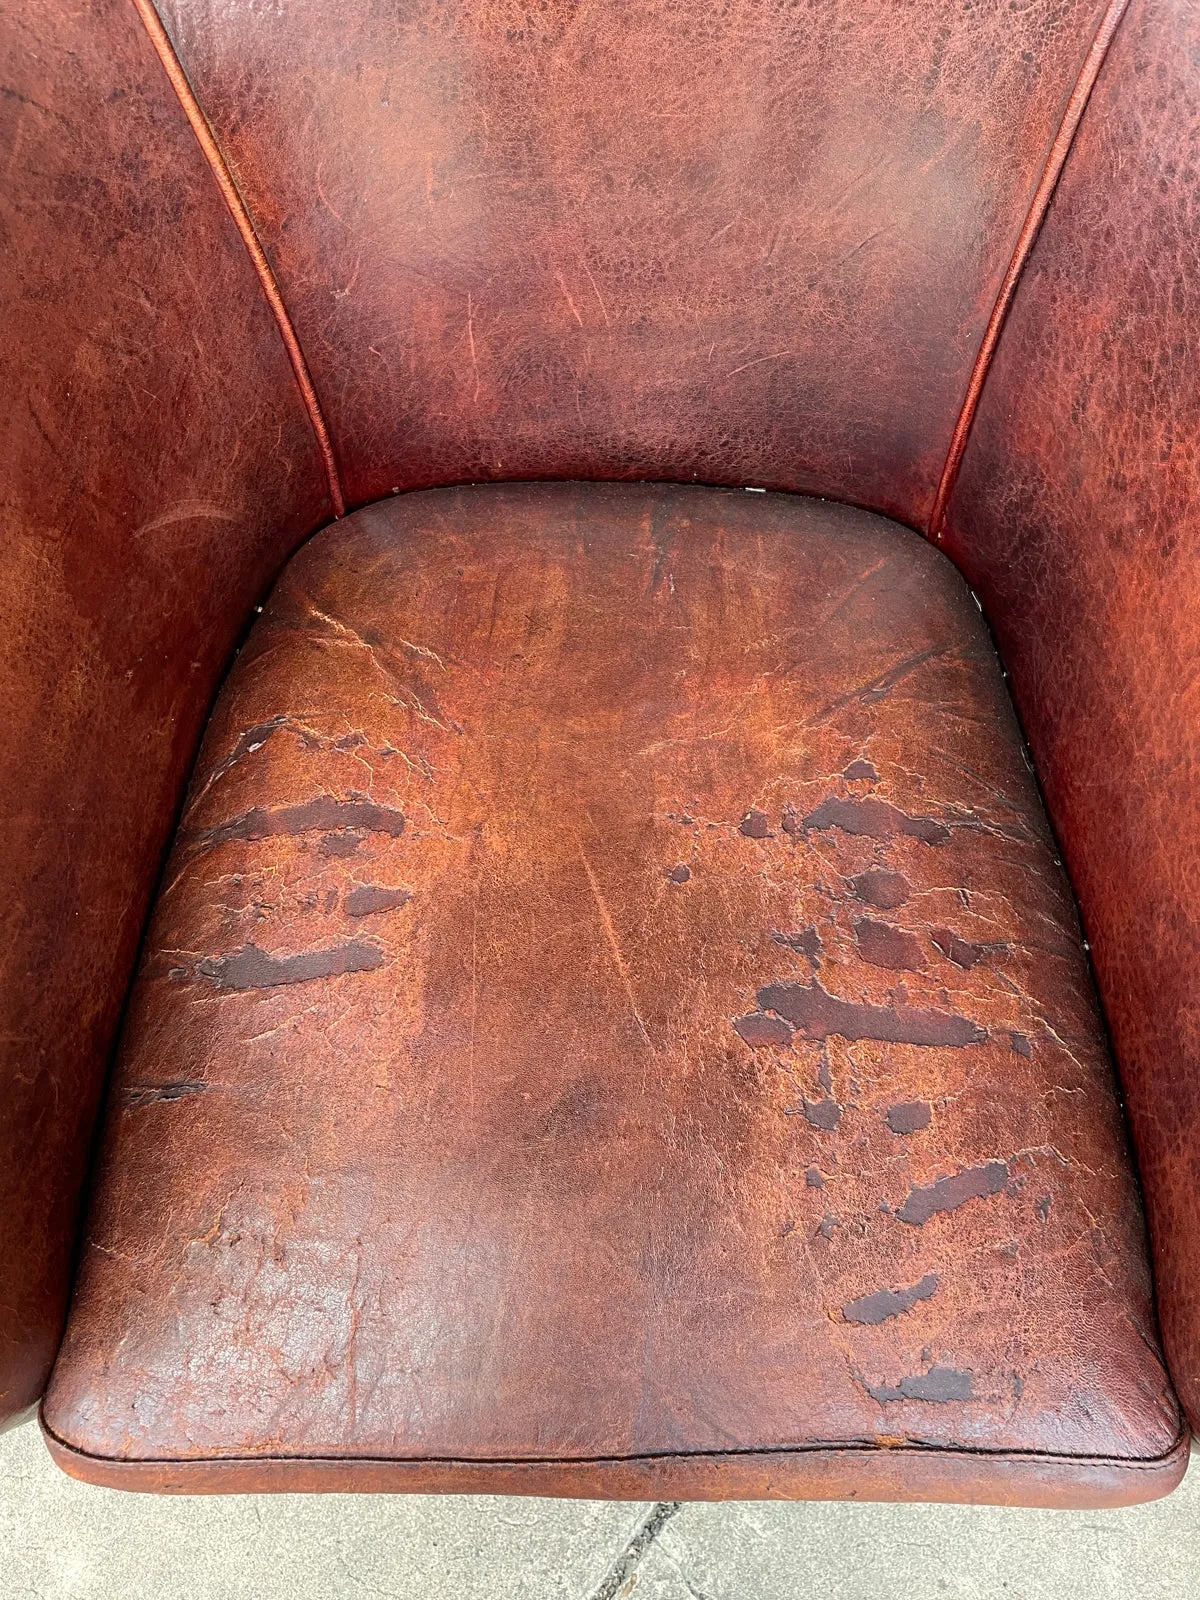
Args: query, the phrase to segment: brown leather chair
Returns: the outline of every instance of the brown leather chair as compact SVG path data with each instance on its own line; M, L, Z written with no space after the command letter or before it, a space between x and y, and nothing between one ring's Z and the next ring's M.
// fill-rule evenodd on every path
M772 0L421 0L233 6L197 0L4 0L2 97L4 626L0 1385L10 1419L37 1403L54 1458L89 1481L153 1490L446 1489L635 1497L836 1496L1108 1505L1157 1497L1179 1481L1200 1399L1196 1194L1200 1145L1200 679L1200 10L1187 0L776 3Z

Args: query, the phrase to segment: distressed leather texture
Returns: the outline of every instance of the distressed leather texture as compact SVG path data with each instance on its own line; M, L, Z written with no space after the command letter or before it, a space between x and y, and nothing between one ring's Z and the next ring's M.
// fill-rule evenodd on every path
M63 1329L85 1169L106 1068L150 899L211 700L253 606L296 542L329 514L324 479L279 337L244 249L138 17L127 4L98 0L74 7L34 0L0 7L0 456L2 640L0 655L0 809L5 834L0 873L0 1423L27 1410L40 1396Z
M861 504L924 527L979 343L1059 121L1104 8L1103 0L948 6L941 0L793 5L550 1L534 9L505 0L231 6L220 0L166 0L161 12L249 208L283 289L322 400L352 506L410 487L517 478L662 479L799 489Z
M47 1440L69 1472L154 1489L444 1487L632 1495L833 1494L1104 1504L1165 1492L1183 1467L1150 1306L1136 1192L1074 917L983 632L943 565L888 526L890 598L846 574L884 525L814 501L592 487L382 503L308 550L280 594L311 578L336 623L373 606L379 634L325 636L301 601L260 627L218 710L128 1018L75 1317ZM822 494L926 528L987 324L1106 4L711 6L441 4L256 7L164 0L177 87L129 0L0 2L0 453L5 941L0 946L0 1427L37 1400L61 1334L96 1110L148 907L207 711L259 599L333 507L456 482L533 478L700 480ZM941 538L993 627L1083 914L1145 1179L1166 1348L1186 1405L1200 1418L1200 1302L1191 1250L1197 1215L1196 841L1198 81L1195 7L1133 0L1096 86L988 372ZM458 847L505 935L480 951L498 1067L461 1114L466 903ZM512 665L522 592L534 663L566 684L584 659L603 695L578 705ZM186 114L199 129L279 282L278 322ZM439 613L441 600L492 580L509 608L499 644L472 614ZM443 837L404 807L436 780L475 829ZM352 551L408 551L389 592L358 594ZM188 844L239 793L272 831ZM688 825L644 808L661 780L713 797ZM280 1102L334 1176L313 1190L287 1153ZM581 595L612 653L554 644ZM630 731L656 719L708 728L702 756ZM923 636L959 641L892 683L857 673L913 658ZM428 711L445 672L480 744ZM846 596L831 625L797 630L831 584ZM406 651L426 623L457 643L434 660ZM405 1356L383 1334L394 1311L426 1341ZM203 875L240 852L245 892ZM421 885L385 878L422 842ZM520 777L553 769L555 812ZM664 831L709 856L657 859ZM493 1303L505 1343L470 1338ZM317 386L305 409L284 340ZM251 1032L257 1011L279 1012L281 1034ZM372 807L392 792L404 829ZM792 894L794 926L765 921ZM328 482L313 423L337 457Z
M1194 1421L1200 1419L1200 1290L1196 1254L1200 1176L1200 914L1200 690L1200 392L1195 351L1200 315L1200 19L1194 6L1141 0L1117 37L1025 277L990 375L952 508L946 547L980 593L998 641L1079 898L1128 1100L1148 1206L1164 1337L1176 1383Z
M915 535L864 511L789 496L643 486L538 485L416 493L365 510L312 540L289 565L232 671L212 718L144 949L115 1074L72 1316L43 1414L53 1450L79 1476L156 1489L423 1488L632 1495L839 1494L1105 1505L1164 1493L1184 1469L1179 1413L1158 1351L1139 1197L1076 916L983 620L952 564Z

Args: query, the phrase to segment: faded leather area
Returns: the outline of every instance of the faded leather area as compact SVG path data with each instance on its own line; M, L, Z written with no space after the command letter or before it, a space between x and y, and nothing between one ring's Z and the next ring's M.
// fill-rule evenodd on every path
M895 524L825 502L715 490L565 485L429 492L375 506L316 537L288 567L217 704L154 917L116 1071L73 1312L44 1413L62 1447L115 1463L160 1463L161 1487L247 1469L241 1487L289 1487L302 1457L359 1463L372 1488L389 1460L421 1469L412 1487L462 1487L521 1482L521 1464L539 1464L534 1492L635 1492L630 1458L678 1459L690 1493L817 1492L820 1477L746 1458L850 1448L867 1467L821 1469L837 1492L900 1494L920 1495L1015 1498L1035 1478L1043 1500L1144 1498L1112 1484L1178 1478L1180 1418L1157 1346L1140 1204L1079 932L992 648L971 596L944 557Z

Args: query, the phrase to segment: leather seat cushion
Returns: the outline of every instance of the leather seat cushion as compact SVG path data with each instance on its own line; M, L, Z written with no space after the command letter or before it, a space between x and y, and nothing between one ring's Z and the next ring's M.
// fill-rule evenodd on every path
M548 484L416 493L373 506L317 535L290 564L234 668L214 713L150 930L120 1050L71 1321L44 1412L51 1444L71 1471L104 1481L160 1488L482 1488L634 1496L830 1494L1103 1503L1164 1493L1183 1471L1180 1417L1159 1355L1137 1184L1076 918L987 632L970 594L944 556L898 524L815 499L696 488Z

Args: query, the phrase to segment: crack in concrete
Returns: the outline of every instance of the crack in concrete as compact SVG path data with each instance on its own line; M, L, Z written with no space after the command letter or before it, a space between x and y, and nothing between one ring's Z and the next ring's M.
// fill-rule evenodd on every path
M634 1575L642 1560L665 1526L682 1508L682 1502L656 1502L613 1563L597 1588L593 1591L587 1600L615 1600L625 1584Z

